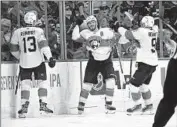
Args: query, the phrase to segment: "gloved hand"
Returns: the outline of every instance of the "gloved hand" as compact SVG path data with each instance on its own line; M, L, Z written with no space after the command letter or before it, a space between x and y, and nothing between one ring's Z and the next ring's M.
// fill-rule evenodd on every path
M76 21L76 24L80 26L83 22L84 20L84 16L79 16Z
M126 51L128 53L130 53L135 54L137 50L136 46L134 45L132 45L128 47Z
M52 68L55 66L56 62L54 59L54 58L51 57L49 60L48 65Z

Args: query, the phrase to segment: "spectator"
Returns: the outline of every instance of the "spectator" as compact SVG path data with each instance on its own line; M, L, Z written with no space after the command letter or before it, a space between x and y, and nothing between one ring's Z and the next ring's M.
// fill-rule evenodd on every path
M48 13L48 15L50 15L55 19L57 19L59 16L59 12L58 3L57 2L59 1L50 1L46 2L48 3L48 9L47 7Z
M102 28L109 27L109 17L107 16L103 16L102 19L98 19L99 24L100 22L100 27Z
M55 32L57 36L57 43L60 44L61 44L60 41L60 25L61 24L57 23L55 28Z
M90 12L89 6L89 2L87 1L83 2L79 2L78 5L79 14L80 16L84 16L85 20L89 15L89 10Z
M12 34L10 30L11 30L11 21L8 19L3 18L2 20L1 18L1 53L2 51L1 57L1 61L10 61L12 58L10 51L9 45L11 37Z
M120 12L118 10L120 7L118 2L116 2L112 7L109 14L110 19L112 20L116 18L117 19L119 19L119 16Z
M20 22L21 26L24 26L24 22L23 18L26 12L33 10L37 12L38 12L37 8L34 7L31 3L32 2L26 1L21 1L20 7L20 11L19 8L18 4L17 2L15 6L14 4L14 7L9 10L9 13L11 17L11 21L15 22L17 26L17 22L18 18L17 19L18 15L18 11L20 14ZM20 27L19 25L18 27Z
M68 58L71 59L73 58L73 54L74 48L73 42L71 38L72 34L72 32L74 25L74 16L72 15L73 13L72 14L73 9L71 8L70 4L66 4L65 7L65 11L66 9L65 13L65 17L66 21L65 19L66 23L66 36L67 50Z
M9 18L8 11L9 6L9 2L1 1L1 17L5 18Z
M101 6L100 7L99 14L98 12L97 19L100 20L104 17L107 16L105 17L109 17L109 13L110 9L106 3L107 2L103 2ZM100 22L99 21L99 23L100 23Z
M51 49L52 55L55 59L59 59L60 55L60 46L58 42L57 41L57 33L55 29L55 23L53 23L49 21L48 32L48 38L49 46Z

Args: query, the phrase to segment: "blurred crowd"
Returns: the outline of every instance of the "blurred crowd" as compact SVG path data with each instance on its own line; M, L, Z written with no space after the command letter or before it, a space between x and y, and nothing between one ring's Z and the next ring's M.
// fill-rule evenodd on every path
M87 59L87 50L83 47L82 43L75 42L71 39L72 31L75 26L79 18L84 19L88 16L93 12L97 19L100 27L109 27L115 30L119 26L122 24L127 23L135 29L139 27L141 19L144 15L149 15L153 16L156 20L156 25L159 25L159 17L163 16L164 20L176 29L177 29L177 16L176 12L177 6L177 2L173 1L166 1L162 2L163 8L163 12L159 12L159 1L121 1L123 2L117 1L93 1L93 10L91 10L91 1L65 1L65 23L66 35L67 57L69 59ZM61 59L61 47L60 32L60 28L63 23L60 23L60 18L59 13L61 10L58 1L21 1L19 4L15 1L1 1L1 52L2 50L1 57L1 61L15 61L16 59L10 54L9 43L14 30L20 27L23 27L24 25L23 17L25 13L32 10L37 12L39 21L36 24L36 26L43 28L45 31L48 41L50 47L53 55L57 59ZM129 47L129 44L122 44L119 46L121 51L121 56L127 58L131 57L131 54L127 53L126 49ZM134 16L133 22L130 21L124 13L127 12ZM163 52L163 57L170 57L164 45ZM156 47L159 53L160 51L159 40ZM113 57L117 57L116 50L113 54ZM173 40L177 40L176 36L172 35Z

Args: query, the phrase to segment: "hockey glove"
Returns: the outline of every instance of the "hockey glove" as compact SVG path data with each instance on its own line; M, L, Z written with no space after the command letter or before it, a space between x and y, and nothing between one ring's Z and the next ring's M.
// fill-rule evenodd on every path
M49 60L48 65L52 68L55 66L56 62L54 59L54 58L51 57Z
M83 22L84 20L84 16L79 16L76 21L76 24L80 26Z
M134 45L132 45L128 47L126 51L128 53L130 53L135 54L137 50L136 46Z

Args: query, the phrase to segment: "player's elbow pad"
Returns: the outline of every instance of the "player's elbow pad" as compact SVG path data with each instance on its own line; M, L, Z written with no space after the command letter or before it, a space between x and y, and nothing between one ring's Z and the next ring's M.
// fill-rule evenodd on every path
M20 58L20 52L18 51L14 52L11 52L14 57L18 59Z
M50 50L49 46L45 46L47 47L43 47L41 50L41 51L47 58L48 61L52 56L51 50Z
M74 41L80 38L79 26L77 24L76 26L73 30L72 35L72 40L74 40Z

